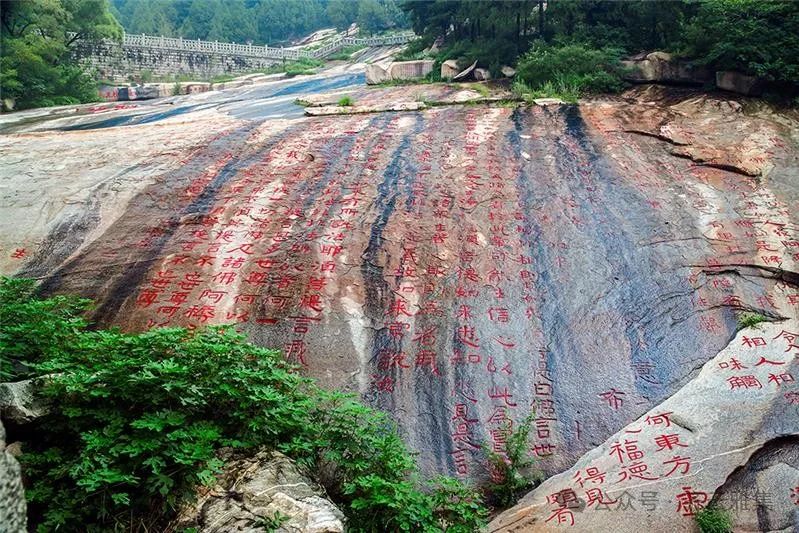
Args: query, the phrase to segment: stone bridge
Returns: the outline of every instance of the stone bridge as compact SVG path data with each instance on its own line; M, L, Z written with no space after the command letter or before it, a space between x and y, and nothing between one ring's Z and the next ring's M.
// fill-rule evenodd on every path
M100 78L117 82L129 81L129 77L139 77L148 71L154 78L185 76L204 79L223 74L239 74L269 67L284 61L295 61L303 58L320 59L327 57L347 46L364 46L373 47L405 44L416 37L412 32L393 35L363 38L338 36L333 40L315 48L310 46L285 48L155 36L125 34L121 42L107 40L101 41L84 41L79 44L74 53L85 68L95 71Z

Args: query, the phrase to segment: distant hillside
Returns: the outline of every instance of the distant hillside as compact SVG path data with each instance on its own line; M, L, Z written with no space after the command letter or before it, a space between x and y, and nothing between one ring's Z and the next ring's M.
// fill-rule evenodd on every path
M409 26L408 20L398 6L400 0L119 0L111 0L112 11L127 32L230 42L261 44L277 44L287 42L323 28L334 27L342 29L354 22L358 23L363 32L370 33Z

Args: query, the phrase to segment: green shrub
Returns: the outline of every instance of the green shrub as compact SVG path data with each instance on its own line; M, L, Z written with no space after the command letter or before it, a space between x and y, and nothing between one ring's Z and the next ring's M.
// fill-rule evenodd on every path
M613 49L590 49L578 44L571 44L559 46L549 46L538 43L518 61L516 78L535 90L544 88L547 82L552 83L555 87L580 94L614 92L621 90L624 86L621 76L623 71L619 62L621 51Z
M769 321L767 317L761 314L752 312L743 312L738 315L738 330L743 329L749 327L753 327L763 322Z
M347 95L338 100L338 101L337 105L342 107L353 106L354 104L354 100L348 95Z
M763 2L755 0L708 0L699 3L698 12L685 27L682 42L682 53L718 70L736 70L747 74L759 76L771 81L784 82L799 86L799 16L799 3L791 1L777 1Z
M732 520L730 514L725 510L711 505L699 511L695 514L695 521L701 533L729 533L733 531L732 524Z
M324 391L295 371L278 352L252 345L230 328L219 327L191 331L179 328L157 329L131 334L113 330L90 330L80 314L89 302L69 297L36 298L33 281L0 279L0 316L4 321L0 343L2 357L12 362L23 360L40 375L46 375L41 393L53 406L53 410L27 427L22 460L28 485L30 523L43 531L162 530L180 505L194 496L198 484L210 484L222 465L216 453L222 446L243 449L265 446L282 451L310 469L348 516L351 531L467 531L478 530L487 516L478 495L456 480L439 481L423 488L413 459L389 418L344 394Z
M517 502L519 498L539 482L539 474L532 472L534 464L534 458L529 451L529 438L535 418L534 412L518 425L515 431L509 423L506 427L507 433L506 440L505 455L501 455L489 449L487 453L490 465L494 470L495 481L489 485L488 495L492 502L500 507L507 507Z
M30 365L55 357L73 347L81 333L88 325L82 314L89 308L90 300L56 296L46 299L35 298L36 285L34 280L20 279L0 278L0 360L0 379L5 380L26 378L30 373Z

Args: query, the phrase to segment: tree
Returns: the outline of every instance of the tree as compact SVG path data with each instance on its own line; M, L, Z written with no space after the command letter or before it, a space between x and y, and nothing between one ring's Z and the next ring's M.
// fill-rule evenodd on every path
M0 60L0 88L4 99L13 100L18 108L75 103L96 100L97 93L94 83L70 58L70 51L80 39L121 38L122 29L111 14L107 0L15 0L3 2L0 42L2 53Z

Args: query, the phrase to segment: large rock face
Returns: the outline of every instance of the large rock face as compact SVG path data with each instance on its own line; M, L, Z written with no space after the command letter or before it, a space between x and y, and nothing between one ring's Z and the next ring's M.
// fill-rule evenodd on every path
M793 387L799 368L797 335L799 320L789 321L742 330L721 353L704 365L699 374L673 396L628 425L579 460L571 469L550 479L492 522L488 531L555 531L566 524L576 531L598 531L639 532L643 523L650 532L695 531L690 517L716 497L717 503L736 514L736 531L787 530L799 527L799 513L792 512L799 497L799 415L799 393Z
M443 472L478 480L488 476L482 445L503 450L508 420L519 421L534 408L537 416L531 449L546 475L588 466L608 449L626 428L640 429L650 441L658 428L640 423L659 409L683 413L690 430L670 427L690 448L692 472L707 463L714 472L684 484L709 495L770 438L795 432L794 348L783 354L774 383L754 365L761 346L747 347L736 334L739 310L757 311L772 319L796 320L799 304L797 116L690 93L638 91L621 98L543 107L438 107L424 111L245 122L209 109L148 124L91 131L22 133L0 137L3 214L0 235L0 268L6 273L41 277L47 293L76 293L97 299L96 319L132 330L162 325L233 324L258 344L279 348L324 385L356 391L370 404L393 413L426 473ZM747 338L764 338L772 358L797 326L789 321ZM647 467L650 476L665 477L660 456ZM710 454L743 446L749 451L709 460ZM742 412L736 434L731 402ZM754 375L763 388L744 390ZM671 519L686 525L691 519L675 512ZM733 355L749 369L731 369Z

